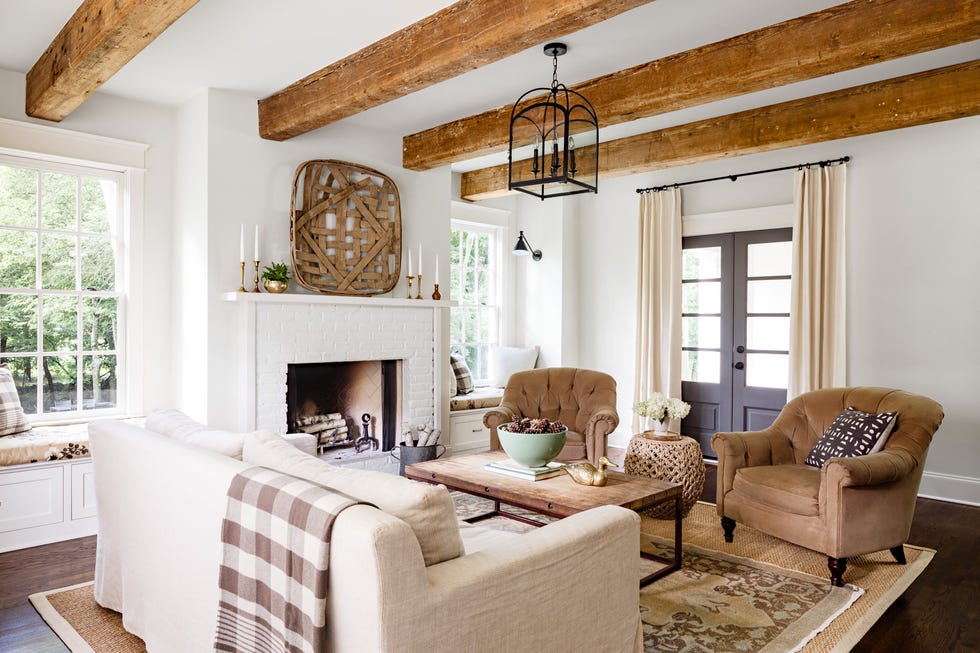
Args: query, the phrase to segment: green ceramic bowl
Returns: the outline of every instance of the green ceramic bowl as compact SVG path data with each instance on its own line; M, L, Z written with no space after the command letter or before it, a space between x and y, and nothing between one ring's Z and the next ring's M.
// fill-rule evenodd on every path
M500 426L497 430L499 440L504 450L512 460L528 467L539 467L547 465L558 455L565 443L567 432L567 427L562 431L555 433L532 434L518 433L512 433L506 430L504 426Z

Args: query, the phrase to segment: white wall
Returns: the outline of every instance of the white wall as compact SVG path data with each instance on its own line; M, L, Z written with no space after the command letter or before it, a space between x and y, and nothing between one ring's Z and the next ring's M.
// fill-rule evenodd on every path
M243 368L237 359L238 305L221 300L221 294L239 288L238 244L240 223L246 223L246 258L252 259L252 225L259 224L262 232L262 266L271 261L290 261L289 220L290 195L294 171L300 163L312 159L339 159L372 167L391 177L400 191L404 244L416 250L423 243L425 296L431 295L436 253L442 263L441 277L448 280L449 240L449 202L452 179L448 167L420 173L401 169L401 137L338 125L331 125L282 143L260 139L257 133L257 107L255 97L211 89L207 94L207 237L208 241L207 302L207 423L217 428L235 428L244 400L239 396L237 379ZM405 297L406 285L402 278L390 296ZM301 292L294 283L289 292ZM448 332L448 317L443 331Z
M628 426L633 396L634 353L637 187L721 175L849 155L847 216L848 298L848 384L896 387L931 397L943 404L946 416L930 450L921 494L980 503L980 338L980 303L977 285L980 280L980 116L600 182L599 195L580 198L579 222L582 235L577 258L579 268L581 365L608 372L617 379L620 419ZM792 171L687 187L682 191L685 215L792 203ZM621 428L617 440L624 443L629 433Z
M526 346L537 345L539 349L538 367L574 366L578 364L579 352L579 328L578 252L579 248L578 203L574 197L553 198L545 201L522 194L516 199L516 217L517 231L523 230L533 249L542 251L542 259L536 262L530 257L520 257L515 263L515 317L516 341Z
M174 188L174 152L175 112L169 108L97 93L61 122L57 123L30 118L24 113L25 99L25 79L24 74L0 69L0 117L85 133L139 142L150 146L146 154L145 200L142 230L143 241L142 250L136 254L142 261L143 314L142 341L144 346L142 377L144 411L172 404L171 383L171 293L174 270L171 247Z

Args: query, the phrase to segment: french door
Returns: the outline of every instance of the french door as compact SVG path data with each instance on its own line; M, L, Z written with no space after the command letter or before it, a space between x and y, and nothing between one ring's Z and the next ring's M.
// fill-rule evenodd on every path
M792 230L787 228L689 237L683 238L682 399L692 405L690 413L683 423L684 433L698 439L706 456L715 457L710 445L711 436L718 431L758 430L770 426L787 400Z

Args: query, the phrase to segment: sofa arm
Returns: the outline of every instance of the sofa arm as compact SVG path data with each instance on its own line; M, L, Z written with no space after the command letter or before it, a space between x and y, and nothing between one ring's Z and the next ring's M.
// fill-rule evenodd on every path
M831 458L822 469L821 487L849 487L872 486L899 481L906 477L916 467L916 460L904 449L892 448L868 455L844 458Z
M500 449L499 439L497 435L497 427L503 424L513 421L515 417L519 417L521 414L517 406L506 403L502 403L498 406L489 410L484 414L483 419L484 424L490 431L490 450Z
M467 556L428 567L428 600L414 606L434 618L425 628L411 628L418 638L402 651L513 651L576 650L639 651L639 612L635 597L639 571L639 516L634 512L614 506L605 506L580 513ZM445 614L471 615L463 628L458 621L444 619ZM539 628L501 628L501 624L548 624ZM408 622L394 632L408 632Z

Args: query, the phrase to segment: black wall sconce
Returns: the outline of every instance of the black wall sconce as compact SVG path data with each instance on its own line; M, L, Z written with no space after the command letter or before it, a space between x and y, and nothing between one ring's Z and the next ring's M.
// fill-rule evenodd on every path
M513 255L526 256L530 255L534 261L540 261L542 258L542 254L541 250L534 250L526 238L523 231L520 231L519 238L513 250Z

